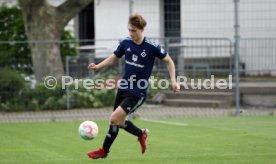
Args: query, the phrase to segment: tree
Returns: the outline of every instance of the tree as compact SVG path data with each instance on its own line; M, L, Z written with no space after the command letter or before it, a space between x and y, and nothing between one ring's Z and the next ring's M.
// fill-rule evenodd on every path
M0 6L0 23L4 26L0 26L0 41L1 39L0 48L0 70L7 67L17 70L20 74L31 75L34 73L33 70L32 60L30 48L27 44L27 38L24 26L24 22L21 10L18 5L8 6L4 4ZM66 56L74 56L77 54L75 45L76 46L75 42L64 42L60 44L61 57L64 65ZM72 36L71 31L65 30L61 36L61 40L68 40L73 41L76 39Z
M59 41L61 36L67 23L79 12L94 0L67 0L58 6L56 7L51 5L45 0L19 0L19 4L22 10L23 15L25 23L25 27L28 39L31 43L29 44L32 54L32 59L36 80L39 82L43 81L43 78L49 75L53 76L59 79L64 73L63 65L61 59L59 45ZM47 41L47 44L44 42Z
M0 39L2 41L10 41L10 43L8 42L2 42L0 45L0 67L1 69L7 67L12 68L17 70L21 73L30 74L32 73L32 68L31 55L30 50L26 44L22 44L27 40L27 36L25 34L23 16L22 18L22 13L18 6L13 6L9 7L5 5L1 6L0 7L0 21L2 25L0 27L0 34L1 32ZM19 41L23 43L21 44L13 44L14 42L12 41Z

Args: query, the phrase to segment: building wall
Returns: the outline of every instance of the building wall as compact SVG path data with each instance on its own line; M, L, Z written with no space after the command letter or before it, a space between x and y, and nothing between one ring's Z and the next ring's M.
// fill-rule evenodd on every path
M128 18L131 9L132 13L139 13L144 17L147 22L147 26L145 29L145 33L146 37L150 37L156 42L162 45L163 41L157 38L163 38L164 34L163 7L163 0L134 0L134 5L130 8L129 0L101 0L95 3L95 26L96 32L95 30L96 35L95 39L96 39L95 45L96 51L96 57L102 57L110 55L118 45L118 40L129 36L127 28ZM103 47L106 47L106 50L102 50ZM106 40L111 38L113 40Z
M221 37L234 38L234 4L233 0L182 0L181 6L182 26L182 37ZM258 1L260 0L242 0L239 4L240 30L240 34L242 38L257 37L276 37L276 1L266 0Z
M275 43L276 43L275 39L247 39L250 38L276 38L276 1L266 0L242 0L239 4L239 13L240 35L241 40L240 43L240 56L241 62L245 63L245 71L249 74L255 75L256 74L276 74ZM234 29L234 0L181 0L181 18L182 38L197 37L203 38L208 37L219 37L228 38L233 41L235 32Z
M233 0L210 0L206 1L202 0L186 0L181 2L181 13L182 19L181 17L182 37L191 37L224 37L233 38L233 21L234 23L233 14Z
M103 0L99 1L95 1L95 33L96 47L102 47L104 46L108 48L114 48L114 44L116 44L117 40L125 37L129 35L127 29L128 17L130 12L129 9L129 0ZM160 12L160 1L156 0L141 0L137 1L134 1L133 13L138 13L144 16L147 22L147 26L145 30L145 35L152 38L161 37L162 26L162 22ZM113 39L105 42L103 41L99 41L103 39Z
M134 3L133 9L133 13L138 13L142 15L146 20L147 22L147 26L145 30L145 35L152 38L158 38L163 37L163 14L163 8L162 4L163 4L161 0L135 0Z
M128 0L115 0L117 1L111 0L102 0L97 3L95 0L95 39L101 39L120 38L123 36L127 35L127 28L128 8Z

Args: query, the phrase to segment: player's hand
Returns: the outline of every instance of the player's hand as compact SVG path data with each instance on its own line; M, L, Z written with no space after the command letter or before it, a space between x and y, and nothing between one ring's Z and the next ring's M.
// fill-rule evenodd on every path
M98 68L97 64L93 63L92 63L88 65L88 69L95 70L99 69Z
M172 83L172 90L175 92L179 92L180 91L180 87L178 83L174 81Z

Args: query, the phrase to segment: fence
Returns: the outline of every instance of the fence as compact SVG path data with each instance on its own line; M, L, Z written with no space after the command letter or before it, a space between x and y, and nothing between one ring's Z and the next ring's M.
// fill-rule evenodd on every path
M214 75L220 77L226 77L234 74L233 44L231 40L226 38L181 38L177 44L174 37L170 41L170 38L162 39L158 39L152 39L168 50L176 65L177 75L184 75L190 78L210 78L210 75ZM241 66L240 73L245 77L250 77L260 75L269 77L273 80L276 71L275 64L276 63L275 56L276 39L268 38L264 38L260 39L241 39ZM88 71L87 67L89 63L93 62L98 63L106 57L112 54L114 47L109 48L90 46L83 46L77 47L78 52L76 56L67 56L64 64L65 75L69 76L75 79L94 78L95 74L92 71ZM34 85L36 81L31 81L33 77L32 71L27 72L24 70L30 70L33 68L28 64L22 64L22 61L31 61L30 55L25 55L24 57L12 58L5 62L1 67L8 67L16 69L29 81L29 84ZM118 62L118 63L111 67L100 72L95 73L99 75L104 75L111 71L113 77L121 75L124 65L123 59ZM160 60L156 60L155 66L153 70L153 75L157 74L167 78L169 77L166 65ZM13 46L18 44L19 48L27 43L20 42L20 43L12 42ZM112 42L116 45L119 40L101 40L102 43L103 41ZM7 47L12 43L9 42L1 42L2 46ZM2 94L8 94L6 90L1 90ZM35 94L42 95L45 90ZM11 82L11 86L16 85ZM74 42L73 45L79 45ZM67 97L65 102L68 103ZM63 94L67 91L63 90ZM39 43L42 44L49 44L47 43Z
M134 13L138 12L144 16L148 22L148 25L145 32L146 36L162 46L170 53L176 65L177 75L184 75L190 78L209 78L211 74L223 78L229 74L234 75L235 61L235 39L239 39L240 56L239 69L242 80L252 80L262 82L272 81L274 84L276 73L276 54L275 50L276 44L276 1L266 0L261 1L257 0L245 0L241 1L229 0L213 0L209 1L199 0L162 0L158 1L154 0L142 0L136 1L131 0L126 12ZM99 90L94 93L87 92L84 90L78 90L68 87L65 89L58 88L49 92L42 84L38 85L35 81L30 50L28 48L28 42L11 40L6 41L2 40L0 43L1 48L0 50L1 88L0 92L1 106L1 111L26 110L51 110L56 109L100 107L106 105L112 105L112 101L114 97L114 90L107 91ZM75 53L68 56L68 51L62 52L65 75L70 76L75 79L96 78L96 75L104 76L104 78L115 78L120 75L124 67L124 62L120 61L113 66L100 72L87 71L87 65L92 62L99 62L112 53L116 47L118 39L104 39L100 36L110 36L110 38L115 38L114 34L122 33L120 27L113 30L105 30L111 26L101 25L100 13L96 17L95 26L97 33L94 40L60 41L60 45L70 45L65 47ZM168 72L165 64L157 59L152 74L168 78ZM102 7L108 4L107 1L103 0L94 5L99 13ZM36 41L37 44L50 44L52 41ZM116 10L116 7L123 7L119 4L114 4L113 8L116 12L125 10ZM239 24L235 26L235 14L239 16ZM109 20L117 22L119 27L123 21L116 19ZM235 30L239 27L240 31L239 35L235 37ZM239 3L239 9L235 11L235 4ZM94 45L88 45L84 43L94 43ZM12 70L16 69L20 75ZM111 97L105 98L106 94ZM241 101L238 97L237 103ZM24 85L27 80L27 87ZM123 23L122 27L127 26ZM23 76L24 80L19 79ZM119 3L127 3L127 1Z
M276 74L276 64L275 66L276 58L276 39L274 38L250 38L246 39L241 39L240 46L240 50L241 56L240 56L242 64L243 62L245 67L243 71L244 73L248 75L255 76L275 76Z

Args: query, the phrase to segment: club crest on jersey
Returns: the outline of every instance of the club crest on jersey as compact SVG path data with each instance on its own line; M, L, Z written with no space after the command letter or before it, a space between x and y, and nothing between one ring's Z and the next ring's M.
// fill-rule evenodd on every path
M126 49L128 50L126 51L131 52L131 49L129 48Z
M147 54L146 54L145 50L140 54L143 58L146 57Z
M164 54L165 52L165 51L162 47L161 49L161 53Z
M132 59L135 63L138 59L138 56L134 54L132 55Z

